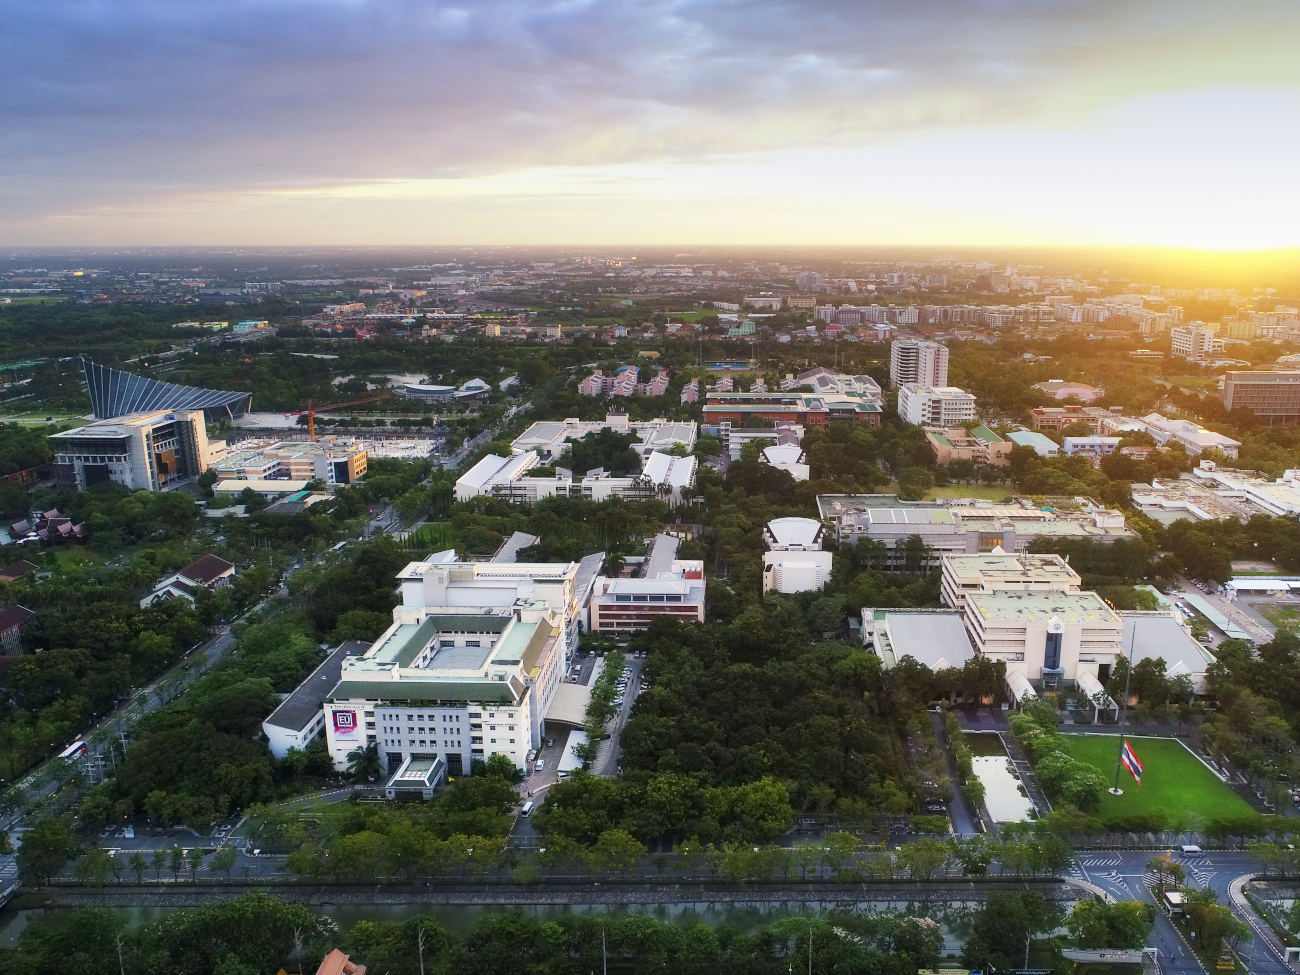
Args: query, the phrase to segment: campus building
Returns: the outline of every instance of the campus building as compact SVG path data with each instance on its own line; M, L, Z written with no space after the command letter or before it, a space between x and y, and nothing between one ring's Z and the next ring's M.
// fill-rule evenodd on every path
M657 451L645 458L641 473L633 476L612 475L602 469L591 470L580 476L566 469L556 467L553 473L530 474L540 461L536 452L531 452L506 457L489 453L456 481L456 498L463 501L478 496L499 497L514 503L529 504L553 496L586 498L599 502L614 497L633 499L659 498L679 504L695 483L698 461L694 456L680 457Z
M201 410L211 422L233 418L247 411L252 394L191 387L138 376L98 364L84 358L81 362L94 417L98 419L109 419L137 414L152 414L161 411L178 411L184 413Z
M880 425L882 409L877 399L867 393L834 393L822 394L791 392L711 392L707 396L702 416L706 424L718 424L726 420L741 427L747 418L757 416L777 422L819 427L824 427L835 420L876 427Z
M1032 541L1043 538L1080 538L1102 543L1137 537L1125 524L1123 514L1085 498L1017 499L1002 503L979 499L950 499L914 502L902 501L895 495L818 495L819 517L832 523L842 545L867 540L884 545L887 568L903 568L914 548L911 539L921 539L924 558L933 564L944 555L972 555L993 552L997 547L1008 553L1025 552Z
M948 385L948 367L949 353L946 347L935 342L919 339L895 338L891 345L890 384L898 388L906 384L915 384L942 387Z
M134 490L159 490L179 484L206 471L214 458L225 453L225 441L208 441L203 410L195 409L132 414L94 422L85 426L51 435L49 439L54 453L54 476L59 485L83 490L95 484L112 481Z
M811 518L783 517L768 522L764 529L764 540L767 550L764 555L763 572L763 592L792 593L823 590L830 577L832 568L832 553L823 549L825 528L821 522Z
M958 427L942 430L926 430L926 438L940 466L955 462L968 462L978 466L1009 466L1010 454L1015 443L1000 436L986 426L978 425L968 430Z
M1223 402L1227 410L1247 409L1267 425L1295 425L1300 423L1300 370L1280 369L1276 371L1228 371L1224 377Z
M596 579L589 605L589 628L594 633L623 634L643 630L659 616L687 622L704 622L706 586L702 561L677 559L678 538L661 533L652 540L638 578L602 577Z
M636 437L631 447L644 459L656 450L665 451L674 446L680 446L688 452L693 449L698 433L697 423L690 421L670 421L662 418L641 422L630 422L627 414L611 413L602 421L587 421L571 418L560 421L537 421L511 442L512 453L517 455L535 451L543 462L549 463L563 453L569 443L595 433L607 431Z
M907 656L935 670L960 667L977 656L1004 663L1007 695L1019 705L1045 691L1076 690L1089 704L1095 718L1116 712L1116 704L1105 689L1120 656L1130 655L1134 665L1146 659L1162 659L1167 677L1187 676L1194 691L1203 692L1205 673L1214 660L1170 611L1118 613L1094 592L1079 590L1079 576L1057 555L1023 555L995 552L979 556L944 557L942 597L947 609L862 609L862 641L889 669Z
M975 396L956 387L923 385L910 383L900 386L898 394L897 407L899 418L909 424L946 429L961 426L975 419Z
M367 454L365 448L347 440L330 438L313 442L286 441L232 451L211 466L222 480L284 480L306 481L317 479L331 485L356 483L365 476L367 469Z

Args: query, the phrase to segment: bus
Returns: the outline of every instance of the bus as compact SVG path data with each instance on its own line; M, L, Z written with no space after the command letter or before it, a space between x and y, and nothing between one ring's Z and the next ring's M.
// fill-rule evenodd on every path
M70 744L59 754L58 758L68 760L78 757L85 753L86 749L86 741L79 739Z

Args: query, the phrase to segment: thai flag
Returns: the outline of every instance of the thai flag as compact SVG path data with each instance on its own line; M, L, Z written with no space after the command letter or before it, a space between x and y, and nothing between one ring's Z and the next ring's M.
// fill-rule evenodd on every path
M1139 786L1141 786L1142 773L1144 768L1138 757L1126 739L1123 745L1120 759L1122 764L1130 773Z

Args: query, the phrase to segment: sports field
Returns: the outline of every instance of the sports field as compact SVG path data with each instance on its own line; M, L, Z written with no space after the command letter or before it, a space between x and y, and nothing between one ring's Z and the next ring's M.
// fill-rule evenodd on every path
M1195 829L1209 819L1252 815L1252 807L1215 777L1212 772L1174 739L1128 737L1144 768L1141 787L1137 785L1125 769L1120 769L1120 787L1125 791L1121 797L1104 794L1099 816L1104 822L1110 818L1160 810L1166 813L1170 828ZM1119 744L1119 737L1065 734L1060 736L1065 750L1072 756L1101 770L1109 784L1113 783Z

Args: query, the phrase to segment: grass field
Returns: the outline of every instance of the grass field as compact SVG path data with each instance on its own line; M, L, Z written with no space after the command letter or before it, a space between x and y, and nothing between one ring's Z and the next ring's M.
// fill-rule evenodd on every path
M1288 607L1280 607L1271 609L1260 609L1261 614L1277 627L1279 631L1294 633L1300 633L1300 610Z
M1114 817L1164 810L1171 828L1196 828L1209 819L1252 815L1252 807L1222 783L1180 743L1172 739L1142 738L1130 736L1128 740L1144 766L1143 784L1139 787L1125 770L1121 769L1122 797L1104 794L1099 816L1103 822ZM1119 743L1118 736L1061 735L1065 750L1072 756L1101 770L1109 783L1113 782Z

